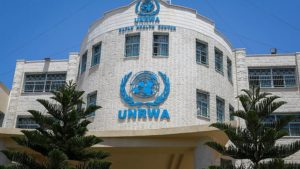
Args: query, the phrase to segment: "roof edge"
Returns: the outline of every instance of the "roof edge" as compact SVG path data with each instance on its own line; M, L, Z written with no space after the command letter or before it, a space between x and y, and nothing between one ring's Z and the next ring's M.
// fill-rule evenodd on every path
M89 27L88 33L92 31L94 26L98 23L103 21L104 20L108 17L112 15L113 15L114 12L119 11L123 11L129 8L133 5L134 5L136 1L133 1L127 5L116 8L113 9L106 12L104 12L103 16L92 23ZM207 23L213 26L215 26L215 23L213 21L206 17L198 13L197 10L191 8L178 5L169 4L169 3L159 0L162 3L166 6L173 8L182 9L183 9L192 13L196 15L197 18L201 19Z

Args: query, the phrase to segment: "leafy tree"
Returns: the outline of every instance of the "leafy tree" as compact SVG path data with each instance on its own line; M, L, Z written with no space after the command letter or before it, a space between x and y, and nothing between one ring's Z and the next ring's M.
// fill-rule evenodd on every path
M83 91L77 91L74 83L70 82L63 87L52 93L51 101L39 99L37 101L45 108L46 112L44 113L34 110L29 110L29 112L35 121L39 126L36 130L22 130L24 136L20 137L12 137L20 146L26 147L26 151L6 150L2 151L7 157L7 158L16 163L9 166L1 167L4 169L73 169L106 169L110 168L111 163L104 160L110 154L100 151L92 150L91 147L101 142L102 140L94 136L86 136L87 126L91 123L86 117L101 107L95 105L91 105L86 108L77 108L84 103L82 99Z
M250 90L241 90L245 93L237 97L243 106L243 110L238 110L231 115L241 118L245 121L245 127L233 127L231 124L217 123L212 124L211 126L219 129L225 133L229 138L232 144L226 147L216 142L207 142L206 144L223 155L231 157L234 159L244 159L249 160L253 163L250 168L257 169L266 169L263 167L269 167L280 162L284 158L296 153L300 148L300 140L290 144L280 145L276 144L276 141L288 135L288 132L283 128L295 117L291 116L285 116L271 123L264 123L264 120L276 110L287 102L281 101L276 101L280 98L278 96L274 96L269 93L260 92L260 88L253 88ZM277 160L264 163L261 162L267 159L277 159Z

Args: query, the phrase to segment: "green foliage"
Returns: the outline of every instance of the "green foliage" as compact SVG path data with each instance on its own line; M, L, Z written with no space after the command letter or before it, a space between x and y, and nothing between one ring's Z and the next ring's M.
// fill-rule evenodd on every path
M265 166L270 166L278 161L272 161L268 163L261 163L262 160L271 159L281 159L289 156L300 150L300 140L290 144L280 145L276 145L276 141L289 134L283 128L295 117L291 116L286 116L272 123L268 124L264 123L264 119L280 107L286 103L282 101L276 101L280 98L278 96L274 96L269 93L262 93L259 88L253 88L250 90L241 90L245 93L237 97L243 106L243 110L239 110L231 114L245 121L245 128L239 127L234 127L229 124L217 123L210 125L221 130L228 136L232 144L226 147L216 142L209 142L205 144L214 149L223 155L231 157L235 159L246 159L252 161L253 165L252 168L256 169ZM272 169L277 169L273 167Z
M105 152L92 150L91 147L103 141L95 136L86 136L87 126L91 123L87 118L90 113L91 113L102 107L93 105L89 106L85 109L81 108L79 110L78 105L84 104L82 99L83 91L77 91L74 83L70 82L63 87L56 91L52 92L51 101L39 99L37 101L45 108L46 112L44 113L34 110L30 110L28 111L39 126L36 130L22 130L23 135L25 136L12 138L20 145L28 148L35 152L35 158L31 153L8 150L1 151L7 156L7 158L16 163L10 166L2 166L3 169L73 169L108 169L112 163L103 160L110 155ZM70 163L71 160L77 164ZM36 159L38 155L40 159Z

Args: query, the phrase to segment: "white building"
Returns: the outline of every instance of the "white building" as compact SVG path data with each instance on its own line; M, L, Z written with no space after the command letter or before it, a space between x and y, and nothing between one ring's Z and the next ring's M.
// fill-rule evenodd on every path
M71 53L68 60L17 61L16 69L7 113L4 120L4 128L0 130L0 137L3 142L9 142L9 134L19 134L19 128L35 128L36 124L29 117L28 109L43 109L35 100L39 98L50 98L49 91L54 90L66 81L72 80L77 82L78 89L86 91L85 97L87 104L96 104L104 107L90 116L93 123L89 126L91 134L104 138L104 142L96 147L104 149L112 153L110 160L114 163L112 168L148 169L152 168L171 169L198 169L205 168L210 165L222 163L221 156L217 153L204 145L205 141L214 140L225 144L228 140L222 133L207 126L214 122L231 122L236 125L242 123L229 117L230 112L241 108L235 97L240 94L240 90L249 88L249 83L259 85L265 90L281 97L289 103L281 108L270 120L286 114L299 114L299 119L289 124L288 128L290 135L281 142L295 141L300 135L300 105L299 71L298 60L300 60L300 54L278 54L247 56L245 49L233 49L229 42L216 30L213 22L189 8L173 5L166 1L159 0L143 1L137 0L126 6L105 13L104 17L93 23L82 43L80 53ZM300 159L300 152L287 159L295 162ZM3 144L3 148L13 147L13 144Z
M7 108L9 100L9 94L10 92L8 88L0 82L0 126L2 126L4 116L7 111Z

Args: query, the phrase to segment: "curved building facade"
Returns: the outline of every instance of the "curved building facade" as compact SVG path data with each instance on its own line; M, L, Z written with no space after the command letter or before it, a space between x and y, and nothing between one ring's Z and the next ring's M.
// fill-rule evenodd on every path
M233 84L227 73L227 60L234 61L233 55L230 44L221 36L216 32L214 24L205 18L199 15L193 10L186 8L177 6L173 6L164 2L160 2L160 10L158 14L145 17L138 15L136 11L137 4L133 3L128 6L117 9L110 12L106 13L104 17L92 25L81 46L81 64L82 62L82 56L86 57L86 70L81 72L78 78L79 88L89 93L98 92L100 97L97 97L97 103L103 107L100 111L95 114L95 118L91 128L93 130L133 130L154 129L206 124L217 121L217 111L216 102L217 98L224 102L225 109L228 110L230 105L234 104ZM170 93L163 103L153 106L131 106L125 101L120 92L120 85L122 80L126 74L132 73L131 81L134 75L143 71L149 71L158 75L158 71L164 73L169 79ZM209 109L206 116L201 117L199 113L197 115L197 91L206 94L208 98L207 106ZM152 120L149 118L148 109L160 109L160 117L164 109L169 112L169 119L163 119L160 118ZM135 102L150 102L164 92L165 85L159 76L160 89L155 97L145 99L135 97ZM220 69L216 71L215 54L216 50L221 53L222 65ZM95 47L98 47L101 53L98 62L94 63L93 57L95 57ZM140 22L135 20L152 17L160 21ZM143 116L138 117L138 109L147 109L147 117ZM136 119L128 114L131 109L137 113ZM126 85L126 90L129 95L133 93L130 90L130 81ZM229 121L229 113L226 111L222 120ZM122 120L118 117L121 110L123 118L127 111L127 118ZM196 52L203 60L196 60ZM135 44L131 47L132 44L129 40L133 40ZM156 46L156 41L162 41L157 44L162 46ZM157 50L165 50L157 54ZM201 45L198 51L196 45Z
M217 122L231 123L232 125L243 126L243 122L230 116L231 112L242 108L236 98L240 94L242 89L248 89L250 85L260 86L262 90L279 96L288 103L274 113L266 122L274 121L282 116L293 114L299 117L286 126L290 135L278 141L280 145L300 139L300 89L299 85L300 53L280 54L246 55L246 49L233 49L228 41L217 31L213 22L202 16L192 9L171 4L165 0L136 0L126 6L105 13L103 17L91 25L82 43L78 53L71 53L67 60L52 60L48 58L38 61L17 60L12 89L10 93L8 106L0 133L0 149L13 148L18 148L9 136L21 135L20 129L31 129L39 127L31 118L27 110L44 110L35 99L49 99L52 91L72 80L77 82L78 89L85 91L84 100L87 105L95 104L100 105L101 109L91 114L89 118L92 122L89 126L89 134L102 137L104 141L93 148L106 150L113 155L108 159L113 162L112 169L154 169L198 169L207 168L211 165L219 165L233 159L222 156L205 145L207 141L217 141L224 145L228 143L228 138L221 132L208 126L212 123ZM297 162L300 158L300 151L286 159L289 162ZM8 162L4 157L0 156L0 163Z

